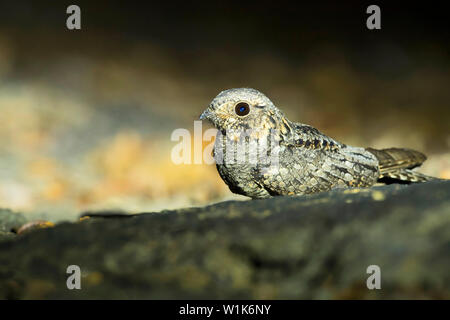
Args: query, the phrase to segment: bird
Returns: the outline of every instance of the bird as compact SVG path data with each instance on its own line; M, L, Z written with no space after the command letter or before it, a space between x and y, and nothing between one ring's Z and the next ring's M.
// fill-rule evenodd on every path
M211 102L201 115L199 120L206 120L212 123L217 129L213 153L219 175L228 186L231 192L257 199L278 196L310 194L344 188L369 187L379 184L401 183L405 184L428 181L434 178L413 170L425 161L426 157L423 153L405 148L393 148L381 149L357 147L344 144L324 134L312 126L288 120L285 115L268 97L258 90L250 88L234 88L220 92Z

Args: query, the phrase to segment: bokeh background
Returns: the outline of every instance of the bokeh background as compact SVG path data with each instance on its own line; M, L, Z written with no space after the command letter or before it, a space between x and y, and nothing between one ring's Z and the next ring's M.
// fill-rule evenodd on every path
M235 87L254 87L267 94L292 120L310 124L344 143L382 148L396 146L413 148L425 152L429 157L421 172L450 179L450 51L448 13L440 3L379 3L382 13L382 30L370 31L365 27L367 2L317 2L306 4L279 1L191 2L187 3L130 1L0 1L0 206L21 211L33 217L57 220L73 219L82 211L113 209L138 212L202 205L227 199L247 199L232 194L218 176L214 165L174 165L169 154L176 143L170 140L171 132L178 128L193 129L193 122L220 90ZM82 31L66 30L66 7L74 3L81 7Z

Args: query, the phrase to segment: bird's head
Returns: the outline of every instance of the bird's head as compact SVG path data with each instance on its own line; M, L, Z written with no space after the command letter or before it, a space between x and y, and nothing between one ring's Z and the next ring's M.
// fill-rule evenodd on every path
M271 129L279 129L278 127L283 121L284 117L281 111L273 104L271 100L262 93L257 90L249 88L237 88L223 91L216 96L200 117L201 120L209 120L216 128L224 133L227 131L246 130L263 130L268 131Z

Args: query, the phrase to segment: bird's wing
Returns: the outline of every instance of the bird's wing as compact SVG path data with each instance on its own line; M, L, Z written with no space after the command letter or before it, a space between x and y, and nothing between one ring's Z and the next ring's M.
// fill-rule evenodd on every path
M295 123L290 123L292 133L289 138L284 143L287 145L291 145L294 147L298 147L310 149L317 149L334 151L346 146L343 144L338 142L322 133L317 129L311 126L303 124Z
M360 186L369 186L375 183L379 175L378 168L378 162L375 156L362 148L351 147L336 141L310 126L295 124L292 127L294 133L291 138L281 142L281 150L278 164L261 168L261 181L268 192L274 195L281 194L305 194L328 190L339 187Z
M420 152L414 150L403 148L391 148L378 150L373 148L366 148L366 150L375 155L379 161L380 173L380 182L402 181L406 183L415 182L421 182L435 180L436 178L419 173L418 172L410 170L421 165L426 160L426 156Z
M411 169L415 167L419 166L426 160L426 156L420 152L414 150L403 148L396 148L382 149L380 150L372 148L366 148L366 150L370 152L376 156L379 162L380 170L382 174L387 172L396 171L400 169Z

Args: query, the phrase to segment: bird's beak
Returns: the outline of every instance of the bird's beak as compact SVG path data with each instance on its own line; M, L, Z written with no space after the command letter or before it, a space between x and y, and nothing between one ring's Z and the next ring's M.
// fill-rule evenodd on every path
M208 107L200 116L199 119L202 120L210 120L210 116L213 114L211 112Z

